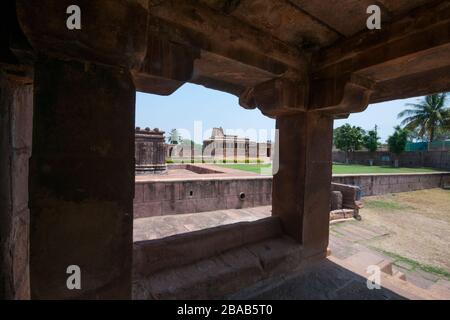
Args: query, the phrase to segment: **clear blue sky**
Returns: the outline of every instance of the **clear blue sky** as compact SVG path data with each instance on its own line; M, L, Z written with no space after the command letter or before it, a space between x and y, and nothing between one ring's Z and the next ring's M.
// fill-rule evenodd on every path
M170 96L161 96L142 93L138 92L136 98L136 125L143 128L147 127L163 129L167 133L173 128L180 129L181 136L195 140L198 144L207 136L209 136L212 128L221 126L230 134L236 133L240 136L247 136L254 140L262 141L273 138L273 131L275 127L275 121L262 115L259 110L247 110L239 106L237 97L229 94L205 88L201 86L190 84L185 84ZM359 126L366 130L372 129L376 124L383 143L393 131L393 127L401 122L397 119L397 114L405 108L405 103L417 102L417 98L400 100L370 105L364 112L350 115L349 119L335 120L335 127L348 123ZM194 134L195 122L197 130Z

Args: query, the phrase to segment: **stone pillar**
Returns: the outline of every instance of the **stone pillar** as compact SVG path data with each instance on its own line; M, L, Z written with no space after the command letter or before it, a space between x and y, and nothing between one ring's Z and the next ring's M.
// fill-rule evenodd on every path
M249 161L249 157L250 149L249 140L247 137L245 140L245 163L248 163Z
M134 185L134 130L135 88L128 72L122 69L80 62L41 58L35 63L33 153L30 162L30 210L31 214L30 261L31 297L35 299L54 298L58 299L75 298L98 299L129 299L131 294L132 228ZM78 265L81 270L81 289L68 290L66 283L69 276L66 272L69 265Z
M260 158L260 143L257 142L256 144L256 148L257 162Z
M226 163L227 157L227 149L226 140L227 139L223 138L222 143L223 158L222 161L224 163Z
M29 278L29 221L28 198L28 162L31 155L31 141L33 105L33 87L31 83L12 78L5 73L0 72L0 192L0 299L29 299L30 295Z
M237 151L239 146L238 145L237 140L237 136L235 136L233 142L233 162L237 162Z
M332 162L331 155L333 122L332 117L311 112L305 112L297 114L278 116L276 120L276 126L279 131L279 169L273 179L273 188L272 211L274 215L281 218L285 233L302 243L305 249L305 258L320 255L325 255L328 242L329 224L330 193Z

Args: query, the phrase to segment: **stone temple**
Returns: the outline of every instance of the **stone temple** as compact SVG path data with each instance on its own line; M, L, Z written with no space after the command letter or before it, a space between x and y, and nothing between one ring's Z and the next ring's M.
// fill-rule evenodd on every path
M136 174L166 173L167 169L165 155L165 143L164 132L156 128L151 131L149 127L142 130L137 126L135 134L135 152L136 170Z
M213 128L210 139L205 139L203 142L203 157L215 160L249 160L250 158L257 159L271 159L271 142L261 143L252 141L248 138L243 138L236 135L231 135L225 134L223 129L221 128Z

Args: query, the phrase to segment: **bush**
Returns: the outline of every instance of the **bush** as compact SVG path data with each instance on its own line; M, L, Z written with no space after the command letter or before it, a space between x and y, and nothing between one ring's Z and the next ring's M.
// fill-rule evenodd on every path
M408 130L402 128L398 126L396 128L395 126L395 131L390 137L389 135L388 141L389 151L397 155L398 155L405 151L406 146L408 139L409 134Z
M377 132L377 128L375 125L375 130L371 130L367 132L368 133L364 135L363 140L364 147L365 147L371 152L375 152L378 148L379 144L378 140L380 139L378 136Z
M168 164L172 164L175 162L173 160L169 159L167 159L166 162Z

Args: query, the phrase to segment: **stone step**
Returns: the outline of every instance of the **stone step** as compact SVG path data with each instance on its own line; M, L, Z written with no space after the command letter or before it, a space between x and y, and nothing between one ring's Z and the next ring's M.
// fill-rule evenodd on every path
M384 269L387 267L387 272L381 272L381 286L384 288L392 291L407 299L416 300L427 300L446 299L445 295L436 289L436 291L428 290L418 287L404 280L401 272L394 273L393 275L389 273L389 267L386 262ZM354 260L348 259L341 260L331 256L328 259L357 274L364 277L368 276L365 269L361 268L360 264L353 264ZM392 273L392 263L390 267Z
M149 275L135 274L133 280L133 299L218 299L226 297L238 292L242 289L260 282L272 277L293 272L300 267L302 258L302 246L288 237L277 237L251 244L247 244L195 262L188 265L168 268Z
M396 278L400 280L407 281L406 275L402 272L397 270L395 270L392 275Z
M368 267L372 265L375 265L379 267L381 271L389 275L393 274L392 266L393 264L391 260L387 259L383 256L382 256L375 252L369 251L361 251L345 259L344 258L344 262L348 264L353 266L354 268L358 268L361 272L365 273Z
M280 221L278 217L270 217L251 222L242 222L175 235L159 239L139 241L135 241L133 245L133 273L146 276L165 269L190 264L209 257L216 256L223 252L249 244L280 236L282 233Z
M449 281L440 279L428 289L432 294L444 300L450 300L450 283Z

